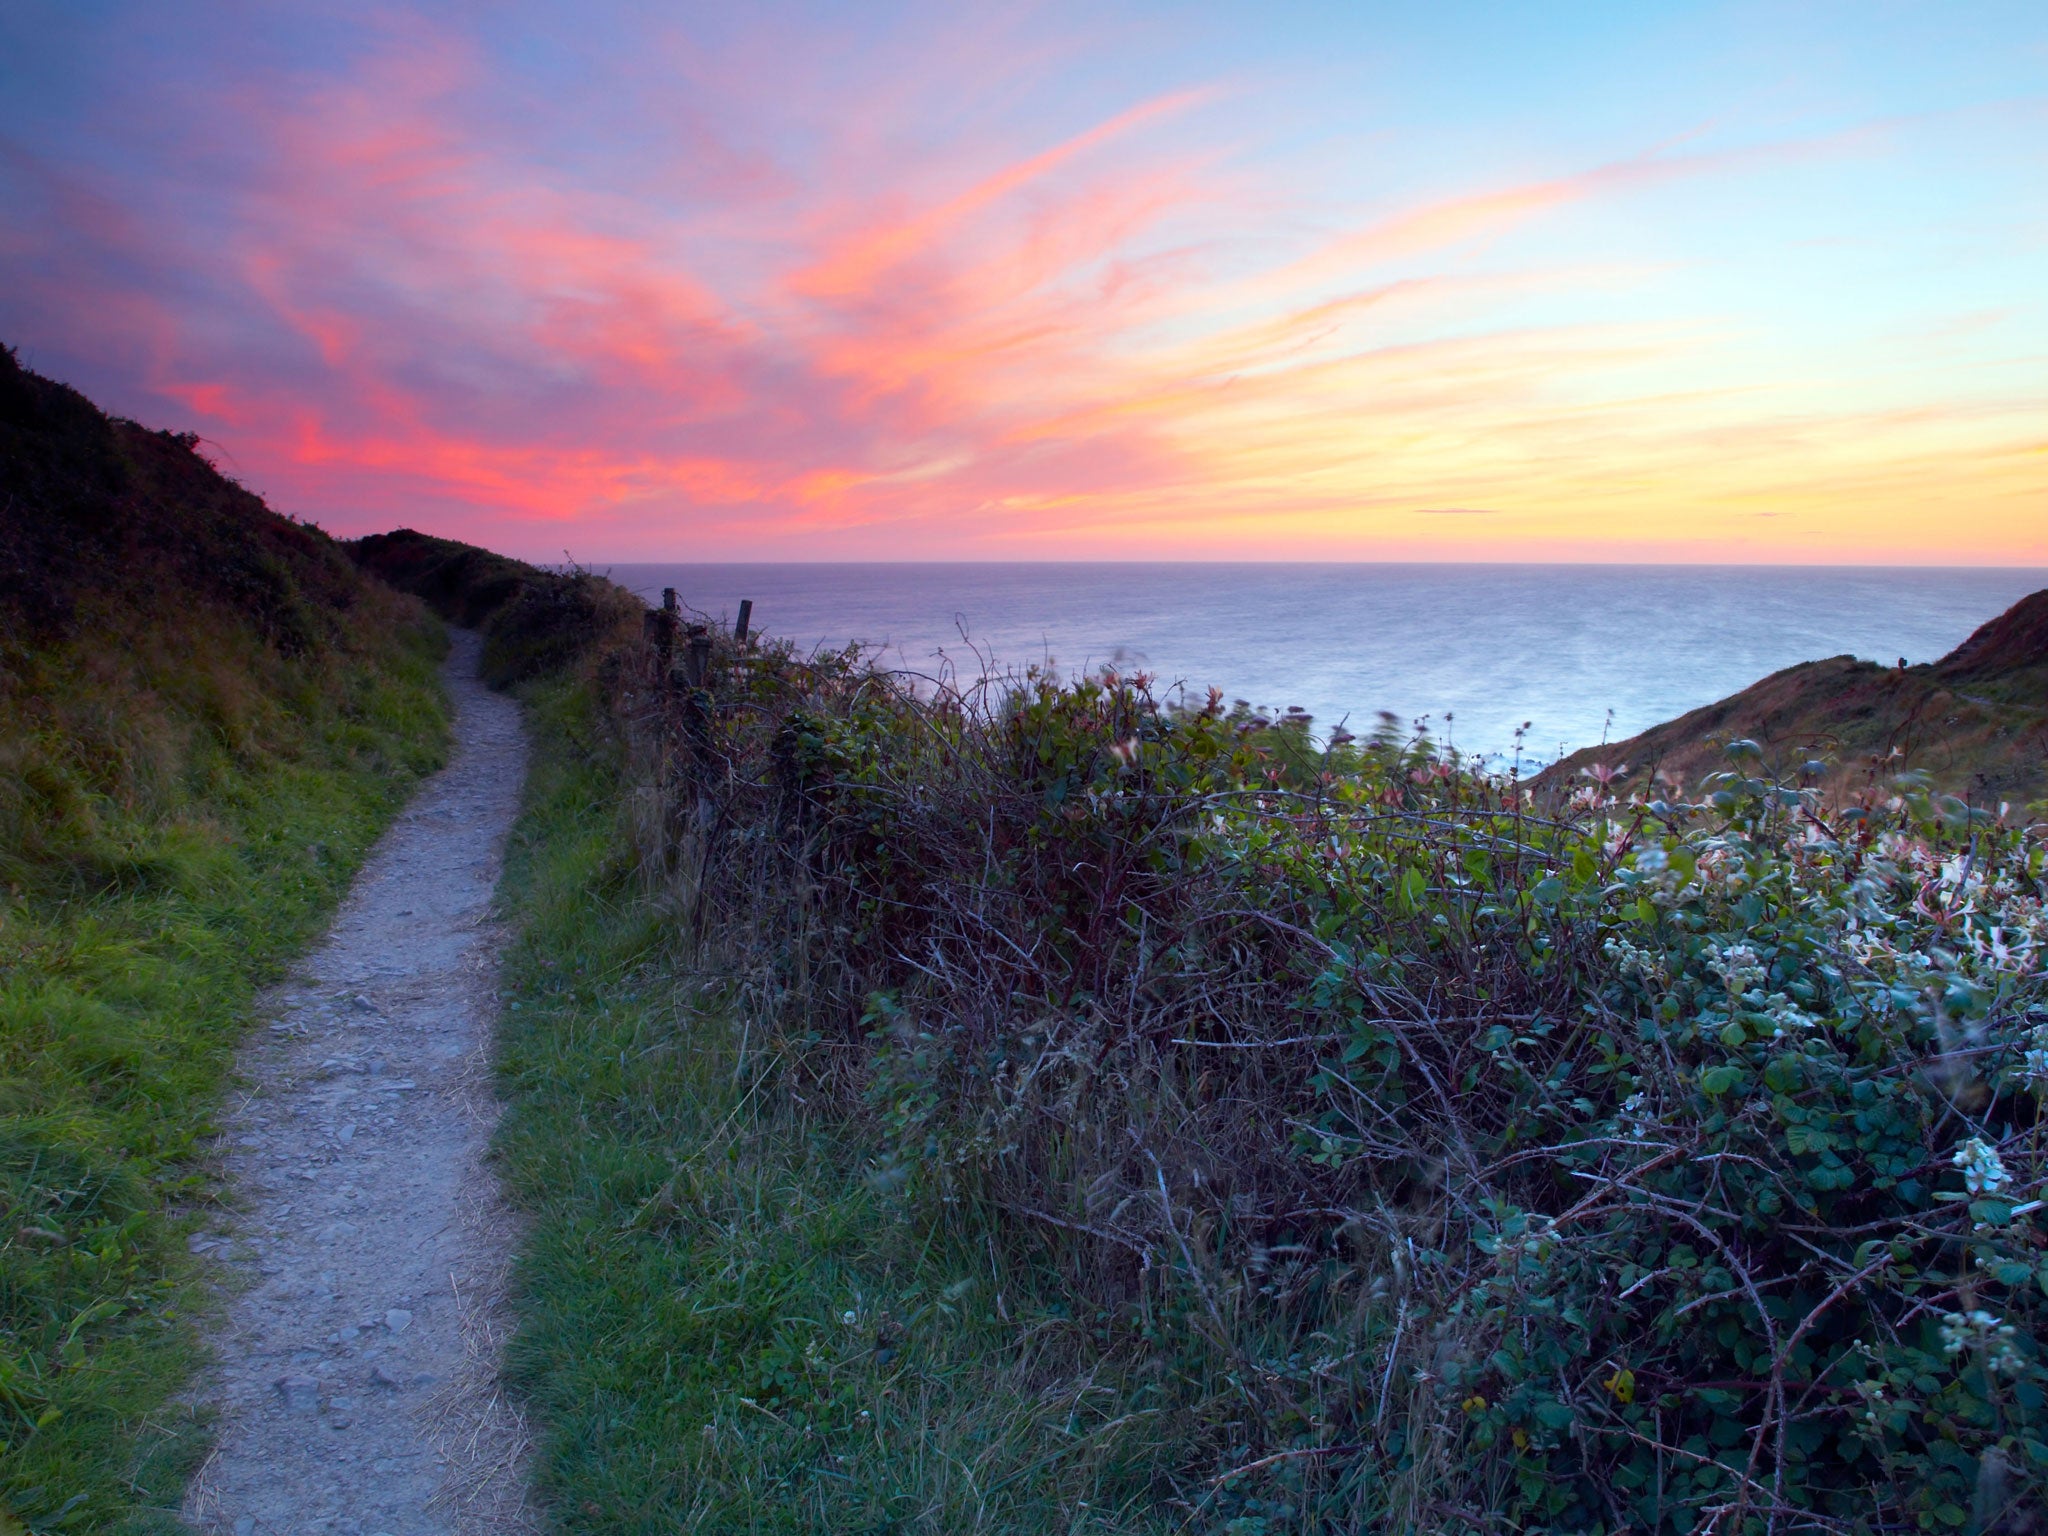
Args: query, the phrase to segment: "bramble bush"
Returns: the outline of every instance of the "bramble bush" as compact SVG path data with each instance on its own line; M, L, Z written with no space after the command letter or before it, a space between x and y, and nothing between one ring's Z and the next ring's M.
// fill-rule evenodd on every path
M2044 828L2008 806L1972 806L1874 763L1859 793L1823 799L1824 762L1775 766L1753 742L1729 742L1726 769L1694 787L1605 766L1562 788L1485 773L1386 720L1370 738L1315 741L1304 717L1159 701L1144 676L915 683L843 655L721 642L699 688L657 675L650 650L614 678L638 757L642 841L674 912L778 1059L784 1091L831 1097L870 1127L874 1180L931 1223L993 1216L1018 1262L1057 1269L1134 1398L1171 1436L1151 1496L1197 1531L1867 1531L2048 1529L2042 1096L2048 1089Z

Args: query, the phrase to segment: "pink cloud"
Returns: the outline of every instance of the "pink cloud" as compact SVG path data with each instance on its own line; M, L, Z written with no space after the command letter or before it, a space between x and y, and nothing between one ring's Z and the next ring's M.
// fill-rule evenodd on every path
M1937 462L1993 500L2040 481L2034 458L2002 453L2014 420L1942 410L1907 425L1846 409L1832 416L1652 377L1702 342L1682 326L1526 317L1513 306L1629 280L1622 265L1474 264L1470 254L1574 209L1815 152L1809 144L1638 156L1576 172L1430 197L1313 234L1273 218L1290 191L1257 181L1194 131L1225 98L1205 86L1104 107L1053 130L954 103L944 141L918 152L934 100L974 93L1028 99L1043 53L1004 70L1009 33L991 22L905 55L895 91L837 77L827 47L745 32L743 68L658 36L618 84L627 101L548 104L545 123L508 126L493 64L471 39L402 22L331 77L247 85L207 133L245 146L234 176L189 220L105 168L55 167L16 151L9 172L36 189L43 220L3 248L74 351L139 357L137 382L227 444L253 485L347 533L412 521L549 554L558 539L615 541L589 553L987 553L1411 548L1414 509L1486 507L1494 517L1433 519L1444 540L1580 538L1567 510L1648 496L1673 516L1751 508L1757 496L1866 497L1891 466L1919 485ZM653 123L668 137L614 166L573 148L582 110ZM800 83L808 117L788 122L744 99L746 71Z

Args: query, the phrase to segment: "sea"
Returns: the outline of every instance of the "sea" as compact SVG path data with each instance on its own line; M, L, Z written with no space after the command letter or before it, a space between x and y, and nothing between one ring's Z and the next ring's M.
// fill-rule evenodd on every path
M1370 729L1382 711L1465 752L1503 764L1519 749L1525 765L1638 732L1801 661L1846 654L1887 663L1933 661L2021 597L2048 586L2048 570L2007 568L1736 567L1589 565L1173 563L785 563L779 564L616 564L605 573L654 604L669 586L691 612L730 625L742 598L752 602L752 627L808 649L862 643L884 665L922 678L967 682L1039 663L1072 675L1108 667L1151 675L1156 690L1200 700L1211 686L1260 708L1307 710L1317 732Z

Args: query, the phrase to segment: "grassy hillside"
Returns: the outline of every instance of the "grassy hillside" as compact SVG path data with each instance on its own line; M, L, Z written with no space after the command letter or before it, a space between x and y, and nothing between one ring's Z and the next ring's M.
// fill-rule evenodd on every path
M204 1430L175 1399L196 1359L192 1311L203 1299L181 1237L186 1213L214 1197L205 1139L257 989L314 937L377 833L445 749L445 717L435 677L439 628L414 602L366 579L326 535L278 516L207 463L192 440L108 418L77 392L31 373L0 351L0 1527L71 1531L168 1530Z
M1478 1532L2027 1532L2048 1525L2048 1246L2039 1102L2048 1089L2048 828L1900 777L1836 798L1738 740L1697 795L1633 796L1593 780L1555 812L1394 735L1320 752L1301 729L1215 708L1167 709L1123 677L922 697L853 656L799 657L774 644L646 645L622 615L602 658L534 689L546 737L506 885L524 930L509 967L507 1170L533 1215L515 1367L548 1424L542 1482L574 1528L611 1531ZM1955 664L2000 670L2030 643L2026 614Z
M1731 740L1754 740L1783 771L1838 793L1885 782L1904 766L1926 774L1930 783L1981 804L2026 803L2048 797L2048 590L2024 599L1937 662L1904 668L1886 667L1844 656L1789 667L1738 693L1619 743L1572 754L1541 776L1546 785L1569 785L1595 764L1630 767L1624 783L1647 784L1661 772L1666 783L1695 783L1722 766L1722 745Z

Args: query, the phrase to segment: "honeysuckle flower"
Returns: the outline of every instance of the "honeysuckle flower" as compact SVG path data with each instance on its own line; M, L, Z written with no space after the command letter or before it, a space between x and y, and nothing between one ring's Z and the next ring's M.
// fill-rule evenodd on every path
M1969 942L1976 957L1991 969L2012 974L2026 974L2031 968L2033 944L2030 937L2008 938L2004 925L1993 925L1987 934L1973 930L1969 935Z

